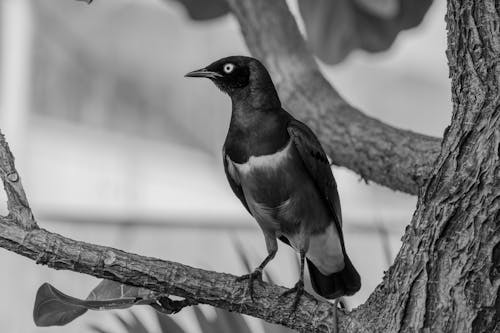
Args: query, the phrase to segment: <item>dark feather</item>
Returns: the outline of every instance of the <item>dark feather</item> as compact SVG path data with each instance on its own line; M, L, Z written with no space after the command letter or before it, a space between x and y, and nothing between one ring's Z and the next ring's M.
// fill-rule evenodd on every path
M342 221L340 203L336 182L333 176L328 159L319 141L312 131L306 125L294 119L289 122L288 131L300 155L305 166L332 213L339 236L344 254L344 260L345 266L343 270L329 275L323 275L308 258L307 260L313 288L316 292L324 297L331 299L339 297L343 295L352 295L360 289L361 285L360 277L346 253L344 243L342 228Z
M294 119L289 122L288 128L288 132L296 147L309 174L331 210L337 230L340 236L343 245L342 222L341 210L339 196L337 190L337 185L332 173L328 158L315 134L304 124Z
M225 146L223 149L223 158L224 170L228 181L232 190L244 206L248 212L252 215L249 208L244 195L243 190L240 184L234 179L233 178L228 169L228 165L227 156L225 152Z

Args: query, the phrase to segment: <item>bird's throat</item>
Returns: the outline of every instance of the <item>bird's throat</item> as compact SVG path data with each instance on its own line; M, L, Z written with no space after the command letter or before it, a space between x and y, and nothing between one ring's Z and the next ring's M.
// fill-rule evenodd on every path
M271 154L284 147L288 141L289 137L286 127L286 114L280 108L258 109L238 108L233 105L233 109L229 129L226 140L226 151L234 162L241 163L247 161L250 156L258 156Z

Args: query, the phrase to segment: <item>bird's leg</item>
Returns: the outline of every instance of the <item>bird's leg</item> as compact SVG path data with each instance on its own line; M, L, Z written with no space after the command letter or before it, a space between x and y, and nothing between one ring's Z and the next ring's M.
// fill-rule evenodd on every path
M254 300L254 281L258 281L259 283L263 283L262 276L262 272L264 268L274 257L277 251L278 247L276 239L274 235L272 237L265 233L266 245L268 251L268 255L258 267L252 272L244 275L237 278L236 281L240 282L244 280L249 280L249 294L253 302Z
M281 297L287 296L291 294L295 293L295 296L292 308L292 312L294 312L297 308L300 302L301 296L303 295L304 291L304 270L305 256L306 250L302 249L300 251L300 275L299 280L295 285L294 287L288 290L281 294Z
M262 277L262 273L263 269L267 264L274 256L276 252L272 253L269 253L268 255L260 265L252 272L248 274L243 275L237 278L236 281L240 282L244 280L249 280L249 293L252 300L253 302L254 300L254 281L258 281L259 283L263 283Z
M347 307L343 298L341 297L334 300L334 307L335 309L333 313L334 322L333 323L333 333L337 333L338 331L338 317L339 305L340 303L340 308L345 310Z

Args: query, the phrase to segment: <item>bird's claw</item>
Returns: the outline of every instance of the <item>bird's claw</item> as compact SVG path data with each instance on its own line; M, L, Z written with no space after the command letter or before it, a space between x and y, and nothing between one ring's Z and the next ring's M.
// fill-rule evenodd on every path
M250 297L254 303L254 283L252 282L256 281L260 283L261 284L263 283L262 276L262 269L258 268L251 273L243 275L237 278L236 279L237 283L245 280L249 280L249 291Z
M295 285L294 287L284 292L279 296L281 297L285 297L291 294L295 293L295 296L294 301L292 307L292 312L295 312L300 302L302 296L304 292L304 282L300 279Z

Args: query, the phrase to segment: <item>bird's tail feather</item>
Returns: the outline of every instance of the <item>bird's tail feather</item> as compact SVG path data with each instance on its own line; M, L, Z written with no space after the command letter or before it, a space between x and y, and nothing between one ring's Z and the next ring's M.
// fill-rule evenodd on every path
M345 265L343 270L329 275L325 275L320 272L309 259L306 258L312 285L316 293L328 299L334 299L345 295L348 296L354 294L360 289L361 285L360 277L347 255L344 252L344 261Z

